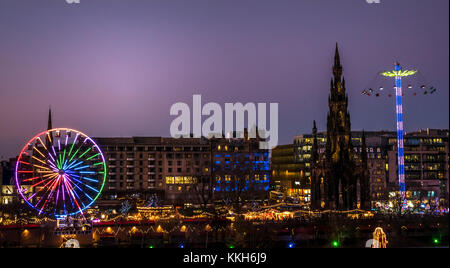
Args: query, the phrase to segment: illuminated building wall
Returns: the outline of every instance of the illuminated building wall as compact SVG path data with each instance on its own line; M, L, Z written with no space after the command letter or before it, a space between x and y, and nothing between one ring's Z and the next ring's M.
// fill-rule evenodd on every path
M427 129L409 133L404 136L404 161L406 192L406 197L410 205L418 206L436 203L436 198L440 204L448 207L448 182L449 176L448 165L449 153L448 144L449 134L448 130L439 130ZM398 174L398 168L396 156L397 152L395 136L388 140L390 150L388 156L389 182L389 191L392 198L398 190L394 187Z
M387 193L388 175L386 170L387 150L386 144L387 137L391 137L395 135L395 132L381 131L365 131L368 163L370 188L370 197L373 208L379 203L387 199L388 194ZM300 168L309 179L311 175L311 152L313 140L313 135L309 134L294 136L294 158L295 162L304 164L303 168ZM353 131L351 132L354 161L358 162L362 152L362 131ZM321 132L317 134L318 144L318 151L321 158L325 154L326 139L326 132Z
M212 155L213 160L212 175L215 180L215 198L220 199L227 198L227 196L235 196L236 192L242 192L242 198L249 200L256 199L261 200L266 199L269 188L271 175L270 172L270 165L269 150L259 148L260 139L249 139L246 132L243 138L217 139L211 139Z
M280 191L291 197L298 198L298 201L307 202L310 200L310 180L308 176L308 172L307 167L309 167L309 163L301 163L295 160L294 147L293 143L288 145L282 145L278 146L272 150L271 164L272 172L272 188L275 190Z
M143 198L155 193L159 194L161 199L170 203L181 202L195 198L192 186L197 183L200 178L210 177L210 146L207 140L192 138L179 139L156 137L133 137L129 138L96 138L106 155L109 169L108 179L105 189L104 198L111 197L129 196L133 195Z
M448 180L449 176L448 165L448 130L433 130L429 129L416 132L407 133L404 137L406 195L408 200L431 200L439 197L441 203L448 205ZM397 138L396 132L382 131L365 131L370 179L370 191L372 207L375 208L379 205L384 205L398 193ZM310 163L312 140L312 135L307 134L294 137L294 147L295 161L305 164L305 172L311 172L308 168ZM355 161L358 161L361 151L361 132L352 131L352 139ZM326 133L322 132L318 134L319 155L325 152Z
M243 186L245 191L254 190L261 199L269 189L270 167L268 150L259 150L259 139L241 139L237 138L227 139L184 138L180 139L157 137L131 137L129 138L95 138L106 156L109 172L105 192L101 197L117 199L122 196L129 196L145 198L155 193L159 195L162 201L171 204L182 204L186 202L194 203L199 201L198 195L212 191L215 198L215 192L232 191L231 184L226 185L227 177L229 182L234 178L248 176L248 185ZM243 171L243 167L248 169Z

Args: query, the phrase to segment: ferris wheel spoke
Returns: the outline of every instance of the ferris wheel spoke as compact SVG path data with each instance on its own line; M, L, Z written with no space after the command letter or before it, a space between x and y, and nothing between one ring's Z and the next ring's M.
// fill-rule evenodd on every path
M64 213L66 213L65 206L65 187L63 182L61 185L62 192L61 190L62 194L63 202L64 209Z
M41 212L43 208L44 207L48 200L49 198L50 200L50 195L49 195L46 194L50 191L51 194L51 190L53 186L57 181L58 180L54 180L49 182L49 183L51 182L52 184L47 188L45 188L45 186L40 190L45 189L46 189L46 190L35 205L36 206L38 206L42 200L43 200L46 195L47 195L47 198L45 198L46 200L44 204L41 208Z
M86 159L86 161L90 160L100 155L100 153L96 153L98 154L93 155Z
M61 166L63 166L65 164L66 160L65 158L66 154L66 148L64 148L64 150L62 158Z
M35 184L35 185L30 186L33 187L34 187L40 184L41 184L46 181L49 180L51 181L47 182L47 184L45 184L42 188L37 191L32 195L28 198L28 202L30 200L40 192L51 182L53 182L49 179L53 179L51 178L49 178L47 179Z
M31 177L33 178L24 179L23 182L25 182L35 180L43 177Z
M66 183L66 188L68 189L70 194L69 193L69 197L72 197L81 214L83 214L82 210L75 197L74 192L70 186L68 180L64 180L65 185Z
M53 163L57 162L56 161L54 157L52 156L51 152L48 152L49 157L53 160ZM50 160L49 158L48 160Z
M70 187L67 184L67 182L64 178L63 183L65 186L66 191L70 201L73 208L75 208L75 207L74 203L72 199Z
M60 153L58 156L57 162L57 166L60 170L62 167L62 156Z
M74 153L70 159L69 162L71 162L76 155L80 149L79 147Z
M55 204L55 211L57 206L58 205L59 197L60 188L61 180L59 180L57 186L56 185L57 190Z
M55 172L52 172L52 174L48 174L41 176L44 177L51 177L59 175Z
M91 147L89 148L78 157L78 159L82 158L83 156L89 152L92 148Z
M54 178L55 176L56 178L56 174L52 174L52 176L48 178L44 179L41 181L32 185L31 187L35 187L45 182ZM39 189L38 193L40 191Z
M68 160L65 160L64 164L63 162L63 167L62 167L65 171L67 168L67 164Z
M53 145L52 146L52 150L55 157L57 157L57 154L55 149ZM55 162L56 162L56 161L55 160Z
M48 171L52 170L50 168L39 165L34 164L33 167L37 167L42 169L45 170L50 170Z
M74 171L76 171L88 168L91 166L89 165L84 165L86 166L82 166L74 169Z
M54 171L36 171L36 173L41 173L39 174L46 173L54 173ZM32 173L32 172L31 171L31 173Z
M74 191L73 192L76 197L77 197L83 208L86 207L86 206L78 194L76 190L79 189L81 193L85 193L84 192L78 185L74 184L75 188L76 187Z
M92 197L87 194L87 193L84 192L82 193L92 201L94 200Z
M74 183L69 179L66 177L68 185L72 188L70 188L71 191L74 195L74 201L77 198L79 199L82 204L84 208L84 203L82 202L80 197L79 196L76 191L76 189L79 189L82 193L83 191L78 185ZM76 198L75 197L76 195Z
M35 151L37 151L44 159L45 157L45 156L39 149L38 150L36 146L33 147Z
M80 145L73 155L72 156L70 160L68 161L72 161L73 159L77 154L86 142L88 139L89 138L85 138L85 139ZM80 156L79 156L78 159L82 157Z
M82 164L83 162L84 161L80 161L78 162L75 161L68 165L67 167L68 170L74 169L73 168L78 166Z
M96 183L100 182L99 181L91 178L86 177L82 177L79 179L82 179Z
M83 182L79 180L74 178L70 178L70 180L73 180L86 187L97 193L99 192L98 190L91 186L86 183L83 183ZM82 179L84 178L79 178Z
M48 151L47 147L46 146L43 142L39 136L37 139L38 141L39 139L39 141L46 151Z
M73 184L76 188L77 189L78 189L81 194L83 194L91 200L91 201L94 200L91 196L90 196L82 189L76 184L75 183ZM75 190L74 192L80 200L81 204L82 202L83 207L87 207L86 206L80 197Z
M73 142L72 143L71 147L69 151L68 156L70 156L74 146L78 138L79 134L77 133L75 137Z
M47 137L50 143L52 143L52 139L50 135L50 132L47 132Z
M48 162L51 167L55 170L57 170L57 168L55 164L50 160L48 158Z
M40 210L40 213L38 214L41 214L44 208L47 203L51 198L54 191L55 187L58 183L59 180L61 176L57 176L59 177L51 184L53 185L50 185L49 190L50 188L50 193L48 194L46 199ZM47 190L44 195L45 197L45 194L49 191ZM42 200L43 196L42 198L39 200ZM37 204L36 205L37 207Z
M96 172L94 171L79 171L80 174L96 174Z

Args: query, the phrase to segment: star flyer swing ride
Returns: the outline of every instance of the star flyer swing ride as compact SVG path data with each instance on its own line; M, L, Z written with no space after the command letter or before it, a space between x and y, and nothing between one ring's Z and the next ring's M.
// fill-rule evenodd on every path
M26 143L18 157L15 169L15 181L19 194L27 204L41 215L58 219L62 219L80 214L85 218L83 211L90 207L100 195L105 184L107 172L105 158L98 145L87 135L79 131L66 128L57 128L44 131L38 134Z
M394 66L394 70L388 71L384 71L377 73L376 78L380 77L394 78L395 82L394 86L396 102L396 114L397 136L397 153L399 194L400 212L406 211L407 207L406 193L405 176L404 147L404 139L403 110L403 104L402 99L405 94L402 88L402 78L404 78L417 75L422 80L420 86L413 86L412 84L408 84L407 88L412 92L412 96L417 96L419 90L423 92L423 95L434 94L436 90L436 88L432 86L427 86L428 83L423 83L426 81L418 70L404 70L398 62ZM378 97L382 96L384 91L384 87L380 86L377 91L372 88L365 89L362 91L362 95ZM390 98L392 97L392 93L385 94Z

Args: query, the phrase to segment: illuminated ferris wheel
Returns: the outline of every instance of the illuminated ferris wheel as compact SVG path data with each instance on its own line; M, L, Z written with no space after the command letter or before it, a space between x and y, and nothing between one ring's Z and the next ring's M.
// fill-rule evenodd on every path
M106 178L106 166L105 159L98 145L89 137L85 134L76 130L64 128L56 128L39 133L26 144L18 157L15 169L15 175L16 185L20 195L28 205L37 211L39 215L44 215L59 218L75 215L80 213L84 216L83 211L92 205L102 192Z

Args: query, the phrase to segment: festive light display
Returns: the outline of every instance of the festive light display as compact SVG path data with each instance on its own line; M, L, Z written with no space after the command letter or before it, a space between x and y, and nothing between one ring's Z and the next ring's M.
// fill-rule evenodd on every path
M397 130L398 164L398 172L399 194L399 201L401 205L401 209L403 210L407 208L406 197L405 177L404 160L404 141L403 137L404 131L403 120L402 87L402 77L410 76L416 74L418 71L410 70L402 70L401 64L396 63L393 71L382 72L381 75L387 77L395 77L396 104L396 112Z
M377 227L374 232L373 235L373 239L372 248L386 248L388 243L385 232L384 231L381 227Z
M28 205L37 211L39 215L44 215L56 218L62 218L80 213L84 216L83 211L92 205L100 195L105 184L107 172L105 159L98 145L89 137L85 134L76 130L65 128L57 128L42 132L31 139L23 148L18 157L15 169L15 176L16 184L19 194Z

